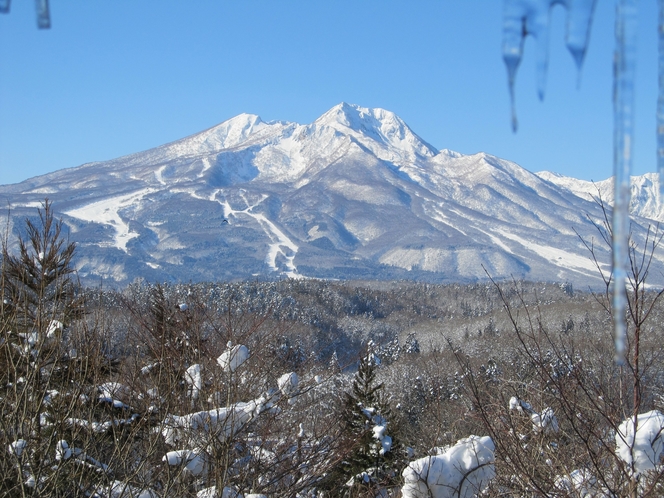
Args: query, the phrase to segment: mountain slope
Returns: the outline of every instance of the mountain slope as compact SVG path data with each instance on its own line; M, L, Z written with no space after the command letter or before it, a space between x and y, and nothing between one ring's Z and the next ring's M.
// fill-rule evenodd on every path
M568 281L585 286L599 283L597 270L581 239L599 239L590 218L601 222L603 214L583 183L543 173L533 174L513 163L484 153L466 156L449 150L438 151L419 137L396 115L381 109L368 109L342 102L308 125L284 122L263 122L258 116L243 114L202 132L147 151L104 162L86 164L0 188L0 196L12 205L11 230L18 230L17 218L34 213L34 207L47 195L79 244L77 265L82 279L121 285L138 278L187 281L229 279L299 277L344 278L420 278L439 281L479 280L489 275L551 281ZM641 216L660 217L661 209L653 204L652 180L644 177L635 203ZM634 235L642 239L650 220L636 217ZM610 269L608 248L597 247L596 253L604 269Z
M631 195L630 210L632 215L657 221L664 222L664 208L658 195L659 181L657 173L647 173L641 176L631 177ZM567 190L582 198L590 200L600 199L608 205L613 205L614 199L614 182L612 178L596 182L591 182L580 180L545 171L537 173L539 177Z

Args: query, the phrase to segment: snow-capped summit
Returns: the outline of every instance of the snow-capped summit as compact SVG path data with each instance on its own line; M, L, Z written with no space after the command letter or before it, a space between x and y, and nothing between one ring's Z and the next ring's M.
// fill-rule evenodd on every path
M367 108L343 102L332 108L315 121L313 125L328 126L359 139L362 144L373 149L378 143L398 153L401 152L405 159L413 160L417 157L432 157L438 153L436 149L424 141L412 131L404 121L392 112L379 108Z
M249 137L266 128L267 125L256 115L243 113L228 120L207 130L192 136L190 140L184 139L189 142L197 143L206 146L207 150L211 152L234 147L246 141Z
M11 228L21 226L15 219L34 214L34 209L47 195L79 248L77 261L79 278L97 283L101 277L121 285L140 277L150 280L218 280L261 277L376 278L384 279L419 278L441 281L475 281L490 276L573 282L586 287L602 280L579 235L589 240L598 235L591 220L602 220L604 215L588 194L588 184L572 179L532 173L511 162L483 152L466 155L445 149L439 152L420 138L393 112L341 103L310 124L262 120L254 114L241 114L207 130L155 148L109 161L85 164L0 188L0 201L12 207L9 219ZM661 206L656 199L656 179L646 176L635 179L633 237L642 241L653 219L663 219ZM610 270L610 250L595 245L595 255L603 268ZM606 202L612 204L609 179L601 184ZM664 275L664 260L657 259L651 275Z

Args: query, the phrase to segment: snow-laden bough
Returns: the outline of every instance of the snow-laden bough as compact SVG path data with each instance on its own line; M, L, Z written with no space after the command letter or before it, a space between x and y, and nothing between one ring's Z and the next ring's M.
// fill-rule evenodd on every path
M239 402L229 406L206 411L200 411L180 416L174 415L168 415L163 423L161 431L166 443L172 446L182 443L197 446L205 446L210 443L213 438L223 442L237 433L247 424L260 414L273 407L274 393L269 393L249 402Z

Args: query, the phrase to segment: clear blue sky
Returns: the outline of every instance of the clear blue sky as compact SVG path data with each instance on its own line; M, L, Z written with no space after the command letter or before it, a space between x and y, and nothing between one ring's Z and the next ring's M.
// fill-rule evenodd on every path
M340 101L388 109L400 115L418 135L439 149L447 148L468 154L484 151L516 162L531 171L549 170L578 178L600 180L612 175L612 70L614 1L599 0L580 89L574 64L564 45L565 10L561 7L554 8L549 78L544 103L536 96L533 41L528 41L517 83L518 134L511 131L506 73L501 56L501 0L94 0L51 0L52 30L38 31L33 1L13 0L10 13L0 15L0 184L14 183L43 173L144 150L203 130L243 112L258 114L264 119L309 123ZM655 170L655 115L657 74L656 1L641 1L634 175Z

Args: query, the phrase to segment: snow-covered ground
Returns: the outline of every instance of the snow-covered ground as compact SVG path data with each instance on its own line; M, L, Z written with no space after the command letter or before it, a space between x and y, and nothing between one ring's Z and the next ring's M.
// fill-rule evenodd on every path
M527 249L535 253L539 256L559 266L565 267L575 270L581 270L586 271L593 275L597 273L597 269L594 262L590 258L590 254L586 257L564 250L551 246L547 246L527 240L515 234L502 230L500 235L510 240L517 242Z

